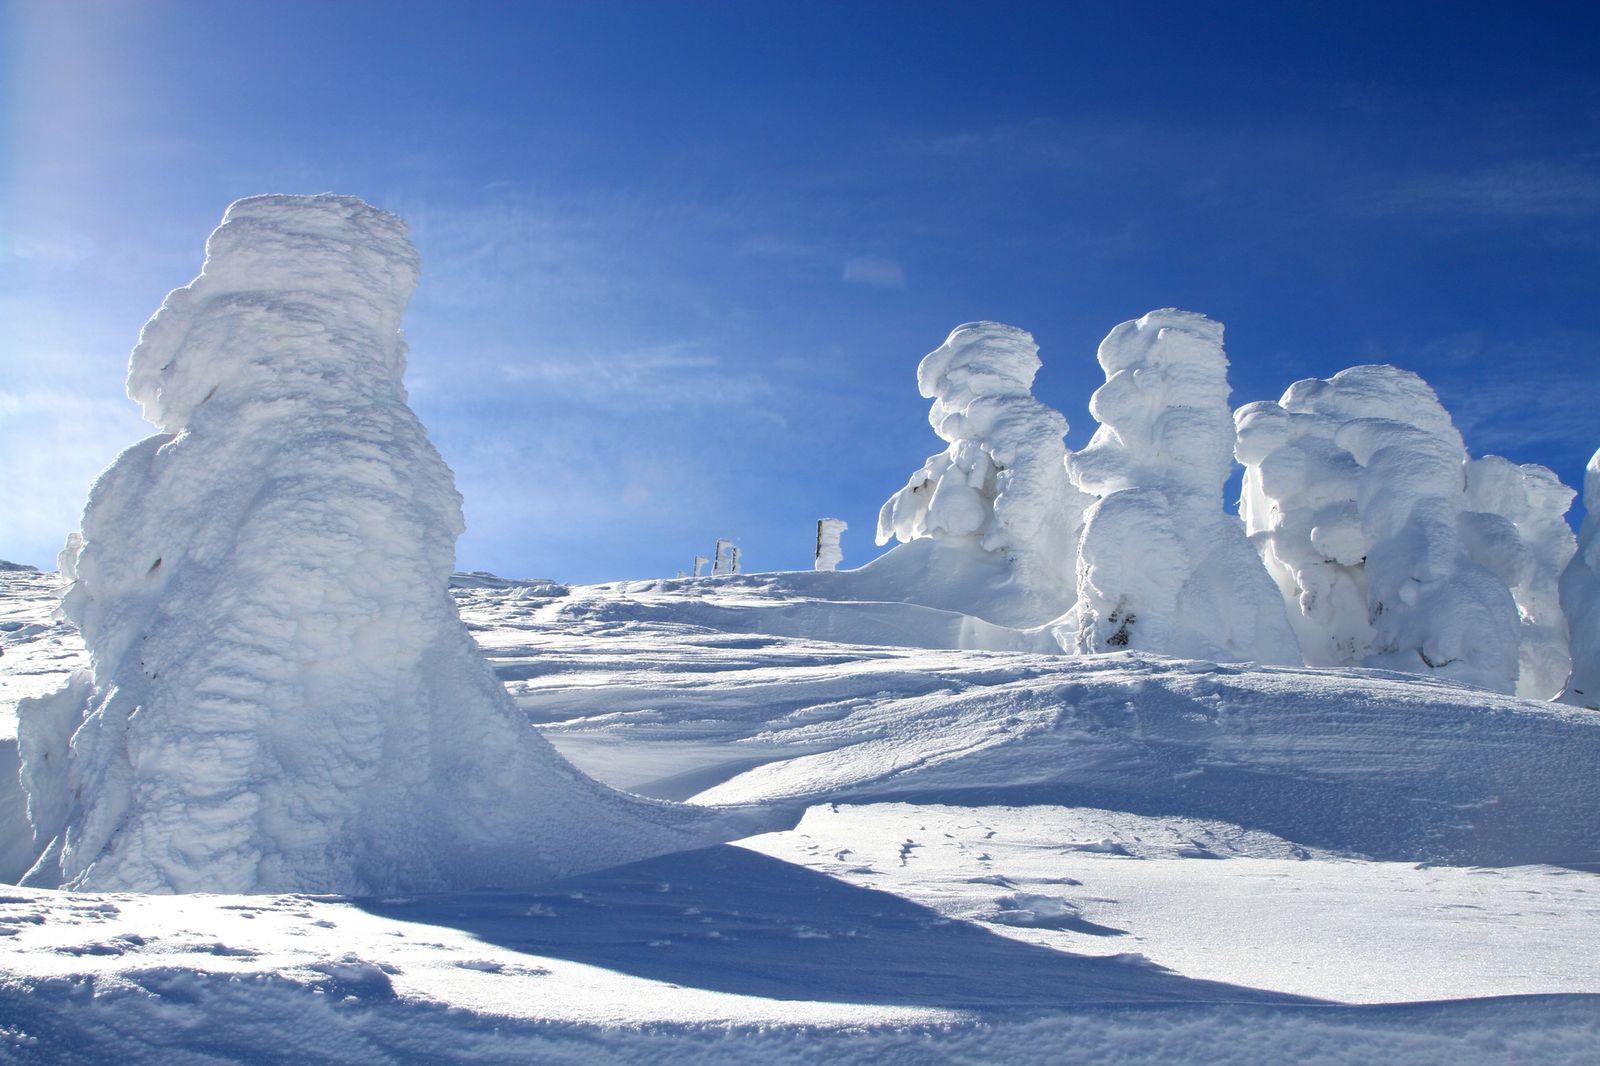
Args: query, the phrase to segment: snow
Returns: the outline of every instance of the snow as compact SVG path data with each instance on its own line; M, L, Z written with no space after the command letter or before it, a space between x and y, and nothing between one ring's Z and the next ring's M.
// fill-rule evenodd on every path
M1089 444L1066 461L1074 485L1097 500L1087 512L1079 550L1076 602L1054 628L1064 649L1087 654L1126 648L1169 655L1298 665L1303 659L1278 594L1237 520L1222 510L1222 490L1232 468L1234 434L1221 324L1194 313L1166 308L1115 327L1101 344L1097 354L1107 380L1092 396L1090 410L1100 424Z
M840 543L842 535L849 527L846 521L836 518L824 518L818 520L814 569L818 571L835 571L844 557Z
M21 774L42 855L28 882L88 889L155 891L376 891L522 883L684 847L722 833L705 814L626 798L585 780L520 720L460 624L447 588L462 514L450 473L405 402L400 318L417 276L417 259L400 220L349 198L270 196L235 203L209 241L202 275L168 297L130 358L129 393L162 432L126 450L92 487L62 609L82 632L93 667L58 693L23 702L20 713Z
M1241 513L1290 606L1311 665L1367 665L1448 677L1506 693L1517 689L1522 623L1506 576L1520 569L1510 557L1528 552L1509 515L1498 530L1467 504L1467 449L1432 389L1416 374L1390 366L1369 365L1344 370L1327 380L1307 379L1292 384L1277 404L1262 402L1244 406L1237 414L1239 459L1246 467ZM1553 501L1541 500L1529 514L1530 536L1539 539ZM1533 616L1536 642L1553 622ZM1539 553L1547 560L1560 550L1541 542ZM1472 547L1495 568L1475 560ZM1530 604L1542 594L1530 588Z
M1560 698L1564 703L1600 710L1600 450L1587 464L1584 485L1585 518L1579 533L1576 552L1560 578L1559 598L1570 628L1571 640L1572 675Z
M1068 424L1063 415L1034 399L1030 389L1041 363L1031 334L993 321L961 324L918 367L919 393L933 401L928 418L936 434L950 446L930 459L882 506L876 543L903 542L887 556L906 555L884 568L914 560L930 562L924 573L904 586L935 598L918 600L932 606L949 607L1016 628L1042 625L1072 603L1076 541L1084 499L1070 486L1062 468ZM923 540L933 540L942 549L936 554L903 551ZM970 581L972 572L994 571L994 579L977 583ZM952 584L963 594L977 593L971 599L948 594Z
M1427 385L1394 367L1360 367L1231 414L1220 324L1171 309L1117 327L1102 346L1094 441L1069 457L1063 419L1030 396L1038 355L1027 333L991 322L963 325L918 368L935 431L950 445L886 505L880 532L904 542L865 568L838 571L838 520L819 522L816 571L744 574L725 540L714 576L585 586L450 571L462 514L451 476L406 403L400 320L417 267L401 221L346 197L241 200L212 237L201 277L169 297L133 352L128 389L161 433L127 450L100 479L54 575L0 563L0 869L0 918L0 1059L27 1063L408 1062L1575 1062L1600 1058L1600 718L1598 714L1600 453L1584 486L1589 517L1575 545L1562 520L1572 495L1544 468L1472 459ZM1241 521L1222 513L1220 496L1234 453L1246 466Z
M1472 558L1498 575L1511 590L1521 619L1517 694L1529 699L1550 700L1561 694L1571 670L1568 627L1559 599L1559 578L1576 551L1576 540L1565 518L1575 494L1547 468L1536 464L1516 464L1497 455L1469 461L1466 467L1468 509L1458 521Z
M1415 675L1230 666L1125 653L1077 659L1036 651L979 652L778 635L873 605L802 597L789 589L803 574L548 588L457 578L455 604L521 713L585 770L646 794L679 799L720 789L767 797L794 827L517 890L342 896L288 894L165 896L14 889L0 906L1 1047L24 1063L73 1055L139 1063L201 1061L227 1047L328 1061L895 1061L1368 1061L1387 1054L1426 1060L1587 1062L1600 1046L1600 874L1594 873L1597 718ZM35 596L18 620L48 613L48 598Z

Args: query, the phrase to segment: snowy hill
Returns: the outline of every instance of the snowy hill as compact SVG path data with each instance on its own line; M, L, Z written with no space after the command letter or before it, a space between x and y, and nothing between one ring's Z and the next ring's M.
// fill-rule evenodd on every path
M851 572L581 586L461 575L451 584L463 617L516 704L566 758L604 783L658 799L761 804L773 831L529 889L368 898L292 895L162 897L7 889L0 904L0 1047L15 1061L749 1061L1291 1061L1592 1061L1600 1047L1599 718L1416 675L1208 664L1133 653L1077 658L1039 651L1033 635L925 605L847 598ZM0 572L0 696L7 719L16 698L53 688L83 655L70 626L51 620L55 575ZM0 793L8 857L25 850L15 791Z

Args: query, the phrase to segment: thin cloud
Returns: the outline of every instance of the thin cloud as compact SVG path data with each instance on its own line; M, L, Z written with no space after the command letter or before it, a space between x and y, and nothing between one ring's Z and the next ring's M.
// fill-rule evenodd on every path
M1376 215L1398 214L1470 217L1516 221L1537 218L1587 218L1600 214L1600 175L1564 162L1531 161L1457 174L1435 174L1400 182L1387 188L1364 191L1349 197L1348 204L1360 213Z
M842 276L843 282L889 288L904 288L906 284L904 270L899 263L891 259L874 256L865 256L852 259L845 264Z

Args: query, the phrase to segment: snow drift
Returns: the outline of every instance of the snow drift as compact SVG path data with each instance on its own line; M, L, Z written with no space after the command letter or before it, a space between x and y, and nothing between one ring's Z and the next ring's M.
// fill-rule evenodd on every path
M1465 444L1431 388L1417 375L1391 366L1358 366L1325 380L1307 379L1292 384L1278 403L1252 403L1238 411L1238 457L1246 466L1241 513L1292 608L1309 664L1320 666L1367 665L1443 676L1507 693L1517 689L1521 621L1507 581L1476 560L1468 548L1469 536L1483 557L1494 559L1525 550L1512 523L1467 517ZM1508 574L1523 567L1501 565Z
M1576 553L1560 578L1559 595L1570 629L1572 669L1570 680L1560 698L1567 703L1600 710L1600 450L1588 462L1584 484L1585 517L1580 532Z
M924 585L964 584L967 570L1001 571L984 596L964 609L991 622L1009 626L1037 626L1058 615L1074 596L1074 549L1084 501L1064 476L1066 418L1033 398L1030 388L1040 366L1036 343L1028 332L992 321L959 325L939 348L925 357L918 366L919 392L933 401L928 418L934 430L950 446L930 458L881 508L876 539L880 546L896 538L905 546L928 538L945 550L930 554ZM946 600L929 606L953 607Z
M1132 648L1183 657L1298 665L1302 659L1279 597L1237 520L1222 510L1222 490L1231 470L1234 435L1221 324L1195 313L1166 308L1115 327L1100 345L1097 357L1108 378L1091 399L1091 412L1101 424L1088 445L1066 461L1074 485L1097 500L1088 511L1080 545L1075 605L1054 627L1063 648L1085 654Z
M462 627L448 590L462 514L451 474L406 403L401 316L417 278L418 260L401 220L348 197L263 196L234 203L209 241L202 275L169 295L131 355L128 390L160 432L125 451L96 482L62 572L76 578L62 605L87 642L93 671L20 708L19 738L31 820L44 853L28 877L32 884L133 891L374 891L511 883L604 866L705 841L705 814L616 794L579 774L523 721Z

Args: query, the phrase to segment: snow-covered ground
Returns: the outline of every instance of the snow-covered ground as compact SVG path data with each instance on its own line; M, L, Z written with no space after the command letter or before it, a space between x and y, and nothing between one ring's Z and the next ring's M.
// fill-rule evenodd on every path
M1030 650L1029 635L924 606L845 600L860 580L846 571L576 587L457 577L456 602L517 704L578 767L614 786L663 799L766 804L772 832L527 889L393 897L87 894L0 888L0 1056L23 1062L855 1061L1588 1062L1600 1056L1600 718L1411 675L1217 665L1126 653L1081 659ZM52 620L54 575L0 571L0 756L14 766L14 700L56 686L84 654L69 626ZM0 787L0 829L16 852L20 796Z

